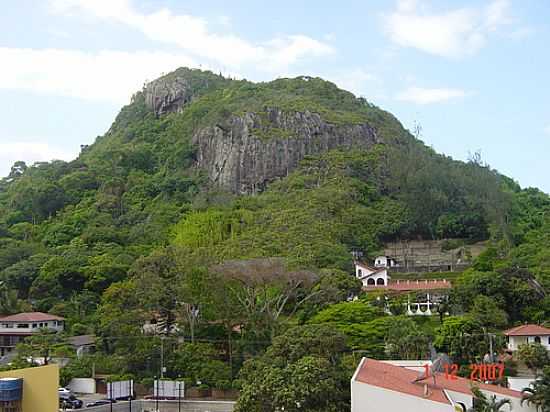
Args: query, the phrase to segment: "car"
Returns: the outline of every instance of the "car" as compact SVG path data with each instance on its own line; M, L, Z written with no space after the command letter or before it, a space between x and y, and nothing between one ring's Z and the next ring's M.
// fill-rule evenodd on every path
M66 398L72 394L71 390L63 387L59 387L58 392L60 396L61 397Z
M60 397L60 408L63 409L79 409L83 407L83 401L79 399L77 399L74 395L70 395L70 396L66 398Z
M89 403L86 404L86 407L91 407L105 405L112 403L116 403L116 400L104 399L100 400L99 400Z

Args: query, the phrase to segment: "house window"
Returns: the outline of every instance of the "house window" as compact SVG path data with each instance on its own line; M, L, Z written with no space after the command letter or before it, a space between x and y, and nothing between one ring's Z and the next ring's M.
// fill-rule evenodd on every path
M36 322L35 324L34 322L32 325L33 328L36 328L37 326Z
M373 278L369 278L367 281L367 285L375 285L375 280Z
M379 285L384 285L385 283L384 279L382 278L378 278L376 282L378 286Z
M20 323L22 324L17 324L17 328L28 328L29 326L29 324L25 323Z
M541 341L541 338L538 336L537 335L534 339L535 344L536 343L539 343L540 345Z

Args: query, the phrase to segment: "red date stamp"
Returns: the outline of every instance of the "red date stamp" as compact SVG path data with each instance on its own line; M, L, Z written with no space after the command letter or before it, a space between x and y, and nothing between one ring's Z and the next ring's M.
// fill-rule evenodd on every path
M471 372L469 378L470 380L481 381L494 381L502 379L504 375L504 365L500 363L493 364L471 364L469 367ZM452 380L457 380L459 367L457 364L444 364L444 373L445 379ZM426 376L430 376L430 365L424 365Z

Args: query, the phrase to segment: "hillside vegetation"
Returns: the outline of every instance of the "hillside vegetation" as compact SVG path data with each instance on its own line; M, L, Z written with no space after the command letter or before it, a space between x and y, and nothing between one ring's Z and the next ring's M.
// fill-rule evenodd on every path
M321 312L345 300L350 292L359 290L356 281L346 273L351 269L351 250L362 250L368 258L383 250L383 242L407 239L463 239L465 243L487 240L489 247L459 279L452 303L456 315L477 311L479 294L495 301L495 309L504 313L505 324L527 321L543 322L550 317L550 303L545 295L550 285L550 198L536 189L523 189L475 157L464 163L436 153L408 132L391 114L323 79L304 77L261 83L226 79L206 71L179 69L162 80L186 79L193 96L180 109L159 115L148 107L146 89L135 94L130 104L123 108L108 132L83 150L75 161L56 161L28 166L18 161L0 185L0 314L27 309L50 311L67 317L71 334L94 333L101 337L99 369L151 379L159 368L152 357L159 340L140 338L142 323L155 315L179 326L182 334L193 337L193 345L180 347L175 343L168 349L169 377L185 369L191 379L199 379L213 386L230 386L245 359L262 352L275 339L311 339L318 327L308 326L306 337L295 331L280 336L287 325L338 323L338 351L362 347L360 342L372 342L372 356L384 357L385 332L392 324L417 337L418 349L407 355L423 354L426 345L419 326L409 319L388 319L368 306L374 322L334 320ZM265 114L274 107L285 112L312 112L331 124L370 124L381 141L368 149L340 148L307 156L286 177L274 179L263 192L243 197L218 188L197 165L193 135L210 126L223 127L230 118L248 113ZM338 375L331 377L340 383L346 360L325 355L318 364L307 357L296 359L296 364L314 362L320 374L326 362L338 364ZM285 131L268 127L257 133L258 140L293 139ZM257 402L250 388L245 388L247 406ZM91 366L82 361L79 372ZM249 363L243 376L254 370Z

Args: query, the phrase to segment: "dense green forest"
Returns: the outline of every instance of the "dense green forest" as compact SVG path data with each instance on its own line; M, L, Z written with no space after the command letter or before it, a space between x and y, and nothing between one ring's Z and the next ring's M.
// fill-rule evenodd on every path
M179 111L159 116L147 108L144 90L135 94L130 104L122 109L109 130L71 162L56 161L28 166L19 161L0 183L0 313L9 314L24 310L48 311L68 318L68 335L95 333L99 339L97 354L71 362L63 371L65 377L88 373L93 362L99 370L117 375L129 374L146 383L159 372L159 336L142 335L143 323L155 317L176 328L181 339L165 337L167 375L220 388L241 387L240 411L264 411L265 402L273 405L287 386L279 381L270 382L276 372L300 382L332 382L338 394L308 409L314 411L345 410L347 383L359 351L378 358L397 356L412 358L426 354L429 340L465 366L488 346L483 332L527 321L541 323L550 320L550 197L536 189L523 189L511 179L496 172L476 156L464 163L436 153L403 127L391 114L321 79L304 77L261 83L226 79L206 71L180 69L169 76L184 76L193 89L194 99ZM369 149L337 149L306 157L288 176L272 182L261 194L236 196L212 185L206 173L197 167L192 135L202 128L248 112L263 114L269 106L288 112L311 111L333 124L368 124L375 128L382 142ZM489 247L457 281L447 306L452 316L429 321L385 315L371 296L345 302L350 293L359 294L360 286L351 275L351 251L361 251L373 258L387 240L418 239L460 238L467 242L489 240ZM268 128L257 134L260 139L290 138L283 131ZM457 345L453 337L469 329L474 341ZM318 399L320 394L299 393L292 396ZM281 345L297 348L292 355L281 349ZM265 378L263 383L249 379L254 373ZM404 348L403 339L415 345Z

